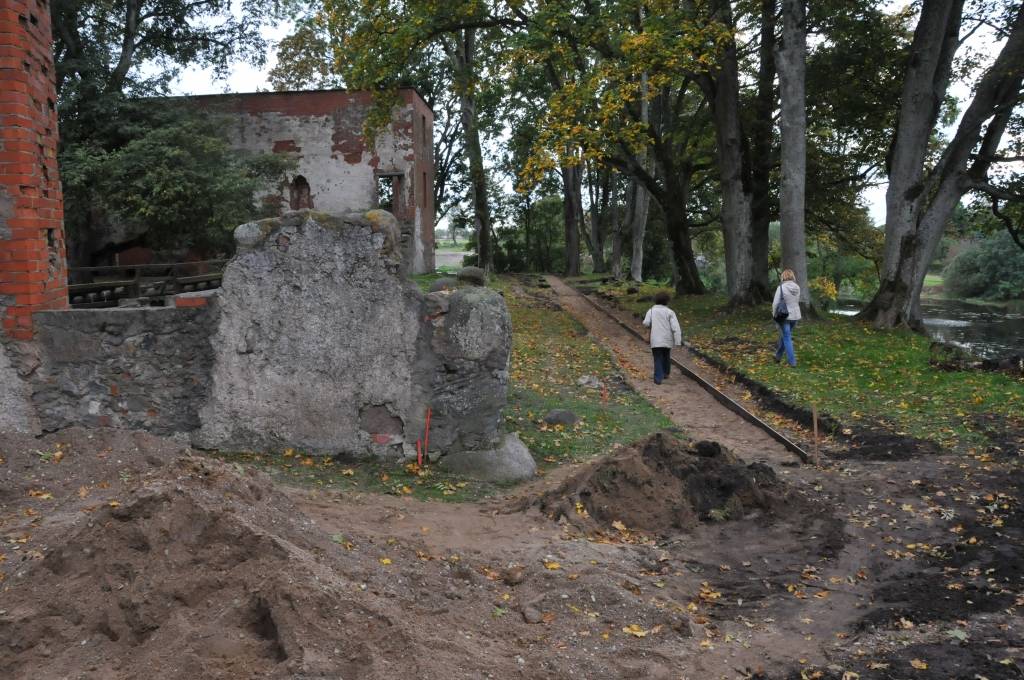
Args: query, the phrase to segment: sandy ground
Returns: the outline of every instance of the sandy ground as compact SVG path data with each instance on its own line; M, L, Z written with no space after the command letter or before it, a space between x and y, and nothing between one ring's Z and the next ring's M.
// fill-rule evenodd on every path
M728 423L674 377L664 386L645 385L648 357L641 344L591 320L593 332L613 349L639 389L699 437L727 441L737 457L693 445L664 452L647 441L554 473L482 503L452 504L389 496L277 486L261 472L200 457L178 441L128 431L71 429L37 438L0 433L0 674L14 680L168 678L648 678L1009 679L1023 676L1024 534L1020 504L1024 481L1019 450L936 455L907 443L902 460L880 462L839 451L820 466L793 466L794 457L745 422Z

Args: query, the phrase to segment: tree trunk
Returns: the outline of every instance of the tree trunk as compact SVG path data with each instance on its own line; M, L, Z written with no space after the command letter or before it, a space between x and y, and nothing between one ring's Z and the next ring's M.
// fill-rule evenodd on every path
M689 222L685 213L672 213L666 214L666 223L669 238L672 244L673 261L676 271L677 279L675 287L676 292L680 294L696 295L705 293L706 289L701 279L696 264L689 229Z
M718 72L712 77L703 77L702 82L711 105L717 144L717 159L722 194L721 219L723 226L727 287L731 305L747 305L760 300L760 294L753 282L753 255L751 251L751 201L749 163L744 154L744 140L740 116L738 70L735 41L730 40L723 52ZM730 0L716 0L715 18L728 26L734 26Z
M860 316L871 319L878 328L904 326L921 330L920 294L925 274L954 208L965 191L972 188L986 189L988 170L1009 120L1024 78L1024 6L1018 7L1008 28L1009 35L993 65L982 77L952 139L932 167L925 167L927 146L948 86L952 61L959 39L963 0L925 0L913 41L904 86L897 132L890 155L886 221L886 237L880 289Z
M632 186L636 179L630 179L626 191L626 205L621 209L616 209L611 219L611 240L610 269L613 278L618 281L624 279L622 256L625 227L632 208L631 200L627 196L632 193Z
M604 256L605 240L609 215L609 206L612 170L608 168L601 167L597 172L597 179L591 199L590 237L588 241L591 247L591 252L594 273L604 273L609 270Z
M531 204L529 195L527 192L523 197L525 208L523 215L524 237L524 262L526 271L532 271L531 236Z
M806 51L805 0L782 0L782 42L778 54L778 68L781 102L780 124L781 138L781 170L780 205L782 260L784 268L792 269L801 290L801 301L807 305L811 303L808 282L805 225L806 132L805 79L806 65Z
M565 276L578 276L580 272L580 231L583 214L582 205L582 174L580 165L563 165L561 171L563 183L564 224L565 232Z
M751 180L752 195L751 216L753 268L752 273L753 284L760 289L760 296L768 297L769 277L770 224L772 217L772 207L770 177L774 163L773 124L776 97L774 81L776 70L775 55L776 0L761 0L761 29L760 33L758 86L754 109L754 119L751 132L752 157Z
M643 251L649 207L650 195L645 186L640 182L632 182L631 187L636 191L633 197L633 210L630 215L630 227L632 238L632 248L630 272L631 279L639 283L643 281ZM650 122L650 104L648 100L648 76L646 72L641 75L640 104L640 123L647 126ZM651 155L649 150L645 149L637 157L638 164L648 172L652 171Z
M630 268L630 278L634 281L643 282L643 247L647 222L649 211L650 195L643 183L634 179L630 183L630 194L628 202L629 211L627 216L628 222L627 232L631 237L632 246Z
M487 272L493 271L493 255L491 243L491 220L487 190L487 181L482 154L473 87L475 60L475 29L464 29L460 34L457 47L450 55L455 72L456 86L459 92L460 114L465 140L466 152L469 162L470 185L474 214L474 221L477 240L477 264Z

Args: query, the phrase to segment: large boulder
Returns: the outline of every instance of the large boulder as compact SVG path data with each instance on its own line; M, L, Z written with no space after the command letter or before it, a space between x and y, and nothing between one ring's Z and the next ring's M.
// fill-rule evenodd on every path
M511 350L511 321L503 297L494 290L480 287L470 287L451 292L438 292L427 295L429 316L434 325L431 341L431 353L434 363L430 400L433 411L430 440L441 451L482 450L492 448L500 441L501 412L507 402L508 363Z
M517 434L509 434L504 437L499 446L491 449L467 451L452 453L442 459L442 467L451 472L475 479L492 482L507 483L526 480L536 476L536 464L532 456Z

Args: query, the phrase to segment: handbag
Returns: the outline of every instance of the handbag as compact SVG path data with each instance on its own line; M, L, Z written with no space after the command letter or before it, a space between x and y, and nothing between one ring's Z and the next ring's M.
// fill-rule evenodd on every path
M776 323L783 323L788 319L789 313L788 307L782 298L774 311L773 318Z

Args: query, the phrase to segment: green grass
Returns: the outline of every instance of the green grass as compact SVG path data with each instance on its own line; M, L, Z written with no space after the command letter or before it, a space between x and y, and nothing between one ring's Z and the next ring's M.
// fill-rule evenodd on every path
M924 282L924 287L942 286L944 281L943 277L938 274L926 274Z
M611 354L592 340L583 327L564 311L543 305L528 294L519 293L511 278L500 278L497 284L504 289L513 324L513 349L510 371L511 379L510 402L505 414L506 427L519 433L543 470L564 462L580 461L607 452L614 444L631 442L659 429L671 426L671 421L631 389L621 387L620 374ZM572 410L582 420L573 427L546 427L542 420L548 411L556 408ZM576 383L584 375L595 376L610 388L606 390L583 388Z
M410 277L422 292L427 292L429 289L432 283L442 278L450 278L451 274L440 267L437 271L430 273L413 275Z
M685 337L696 347L780 394L789 402L804 407L814 406L848 424L881 422L894 431L960 449L986 444L987 436L981 420L992 416L1024 429L1024 380L989 371L951 372L929 366L929 338L903 330L881 331L854 319L843 317L801 322L793 333L800 367L792 369L771 360L778 332L769 317L769 305L737 311L726 311L724 297L716 295L674 297L671 305L678 313ZM652 295L656 288L645 284L637 294L627 294L625 283L603 285L602 290L615 296L621 307L641 313L651 302L639 299Z

